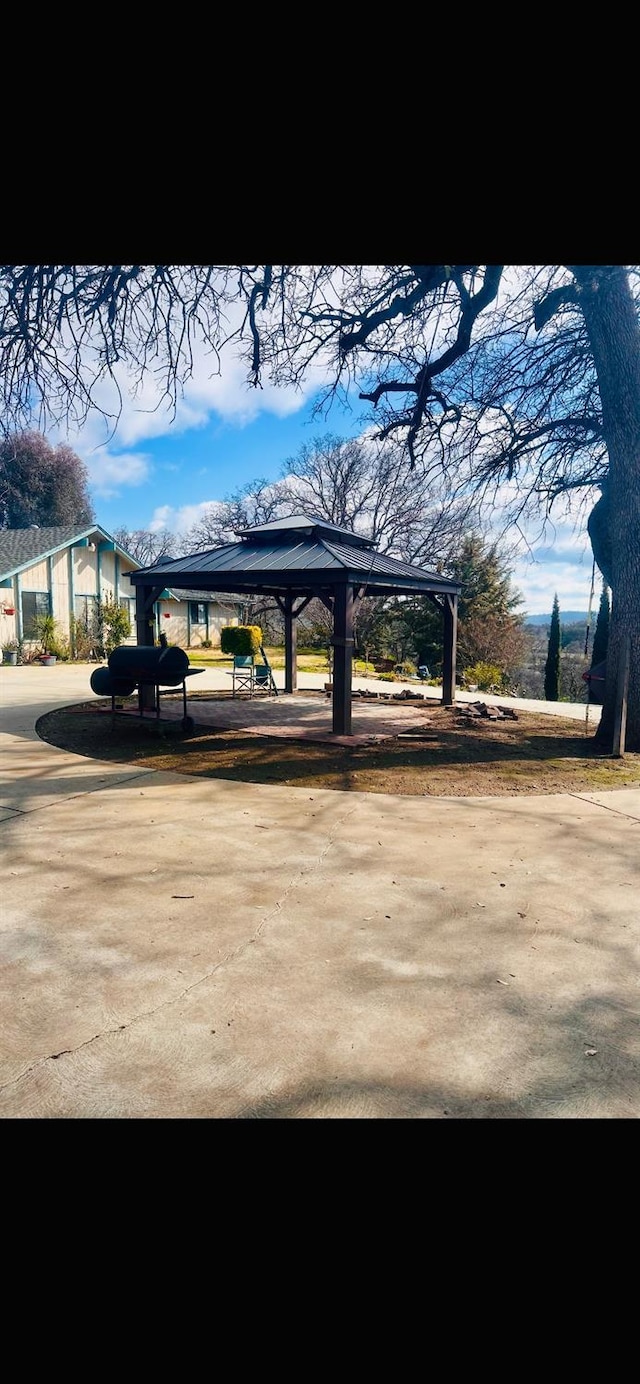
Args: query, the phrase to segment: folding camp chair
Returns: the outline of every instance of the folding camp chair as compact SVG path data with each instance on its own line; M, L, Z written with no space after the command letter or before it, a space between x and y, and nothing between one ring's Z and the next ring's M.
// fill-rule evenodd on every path
M232 691L234 696L241 691L247 692L251 695L253 690L254 676L254 661L252 655L236 655L233 660L232 681Z
M234 656L232 674L232 691L234 696L242 692L248 693L250 697L259 693L265 693L269 695L278 695L277 688L272 670L263 647L261 645L262 663L255 663L252 655Z
M260 649L263 662L254 664L254 691L258 692L262 691L277 696L278 692L272 670L268 660L263 646L261 644Z

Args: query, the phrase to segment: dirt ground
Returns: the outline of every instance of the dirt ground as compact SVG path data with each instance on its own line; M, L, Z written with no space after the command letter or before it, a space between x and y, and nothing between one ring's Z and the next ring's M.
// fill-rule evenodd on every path
M200 726L185 734L178 721L140 722L135 716L117 715L114 729L102 703L95 702L60 709L42 716L35 727L41 738L58 747L92 758L227 780L419 796L491 796L596 791L640 785L640 754L628 754L620 761L599 753L595 744L593 727L586 738L584 725L573 720L519 712L517 720L467 720L461 707L430 706L420 726L411 725L412 739L397 736L377 743L347 747L282 737L270 737ZM190 711L197 719L196 698L190 697Z

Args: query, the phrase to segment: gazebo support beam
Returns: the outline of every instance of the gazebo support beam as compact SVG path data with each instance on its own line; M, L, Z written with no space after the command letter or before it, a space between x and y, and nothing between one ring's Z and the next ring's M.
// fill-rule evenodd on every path
M297 613L294 609L294 597L291 592L284 595L285 652L285 694L293 694L297 689L297 622L296 617Z
M333 692L333 719L332 728L334 734L348 736L352 734L352 669L354 640L353 636L354 588L350 582L336 586L334 606L334 632L332 641L334 649Z
M457 622L458 600L457 595L444 594L443 665L443 680L442 705L451 706L455 700L456 671Z
M313 598L313 595L304 595L295 609L294 602L297 592L285 593L283 597L276 594L274 598L284 618L285 634L285 693L294 693L297 689L297 618Z

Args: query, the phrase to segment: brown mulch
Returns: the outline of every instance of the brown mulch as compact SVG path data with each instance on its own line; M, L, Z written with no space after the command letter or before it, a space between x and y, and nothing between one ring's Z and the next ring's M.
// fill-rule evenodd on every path
M179 721L142 722L136 717L117 715L114 729L98 701L51 712L39 719L36 729L42 739L65 750L97 759L195 775L251 782L408 795L449 796L509 795L596 791L640 785L640 754L628 754L621 761L602 754L595 743L593 726L586 738L584 723L543 714L518 713L518 720L469 718L462 707L447 708L431 703L420 726L412 723L409 734L354 747L246 734L241 730L221 730L197 725L185 734Z

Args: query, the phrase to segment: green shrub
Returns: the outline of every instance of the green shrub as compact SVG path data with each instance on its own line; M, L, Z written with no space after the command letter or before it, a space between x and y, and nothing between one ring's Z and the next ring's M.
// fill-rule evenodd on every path
M95 639L85 618L72 615L70 619L70 632L73 657L78 660L87 661L93 651Z
M396 682L396 675L392 672L384 672L378 674L378 680L381 680L391 682Z
M201 640L201 648L209 649L213 647L212 640L208 639Z
M396 666L396 670L404 677L411 677L417 675L417 665L411 661L406 660Z
M49 648L49 653L54 656L60 661L68 661L71 657L71 651L70 642L64 634L59 633L50 641Z
M101 602L101 606L99 614L100 626L104 642L103 647L107 657L131 635L131 623L127 609L120 606L119 602L110 598Z
M243 656L254 655L260 652L260 647L262 643L262 627L253 626L228 626L223 628L221 632L221 652L237 656Z
M498 693L503 685L503 675L501 669L496 665L492 665L486 662L480 661L464 670L464 677L465 685L474 684L479 690Z

